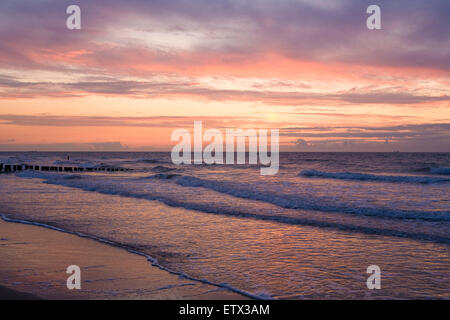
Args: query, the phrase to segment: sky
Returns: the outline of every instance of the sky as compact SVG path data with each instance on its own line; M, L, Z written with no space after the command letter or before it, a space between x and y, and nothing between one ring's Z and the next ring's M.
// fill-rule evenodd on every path
M194 121L202 119L204 128L279 129L281 151L405 151L450 152L450 0L369 0L121 0L99 1L89 0L2 0L0 4L0 151L62 150L91 151L169 151L176 142L170 142L171 132L180 128L192 130ZM66 28L67 7L74 4L81 8L81 30L70 30ZM366 27L367 7L374 4L381 8L381 30L370 30Z

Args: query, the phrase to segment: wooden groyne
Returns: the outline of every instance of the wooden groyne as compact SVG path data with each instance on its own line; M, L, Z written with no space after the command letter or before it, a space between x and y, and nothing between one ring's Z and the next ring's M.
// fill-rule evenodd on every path
M0 172L11 172L30 171L28 170L36 171L59 172L100 172L98 171L109 172L128 171L132 169L120 168L98 167L88 167L90 168L67 166L50 166L28 165L21 164L17 165L6 164L0 163Z

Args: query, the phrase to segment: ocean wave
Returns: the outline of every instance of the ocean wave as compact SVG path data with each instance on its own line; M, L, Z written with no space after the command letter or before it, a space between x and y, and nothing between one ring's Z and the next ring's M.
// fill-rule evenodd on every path
M146 177L126 179L102 179L97 181L91 177L83 179L71 178L66 174L33 172L23 172L16 175L26 178L42 178L47 183L79 188L88 191L96 191L101 193L157 200L169 205L213 213L220 213L224 208L217 208L216 203L211 203L209 209L203 204L200 208L197 203L190 203L180 201L172 196L168 198L163 194L153 195L145 185L140 188L137 184L140 180L145 184L145 180L162 180L185 187L194 188L205 188L223 194L229 195L238 198L260 201L272 204L282 208L289 209L351 214L361 216L368 216L395 219L411 219L429 221L450 221L450 211L422 211L416 210L394 209L383 207L355 206L350 203L331 202L324 198L319 196L292 194L286 194L273 192L261 191L245 183L211 180L201 179L196 177L167 173L161 173ZM235 213L240 214L239 208L235 208ZM134 189L127 188L130 183Z
M175 180L177 184L187 187L200 187L209 189L236 197L241 198L261 201L273 204L283 208L289 209L310 210L326 212L335 212L388 218L403 219L418 219L432 221L450 221L450 212L441 211L437 212L432 212L408 210L394 210L386 208L374 207L354 207L344 204L329 204L320 197L279 194L267 192L263 192L248 188L243 184L200 179L195 177L188 176L184 176Z
M151 171L156 172L167 172L177 170L174 168L172 168L159 165L160 166L158 166L151 168Z
M87 159L77 158L71 158L70 160L68 159L57 159L52 161L53 165L64 166L70 166L89 167L94 167L96 164L93 162ZM30 162L35 162L32 160L30 160ZM48 164L49 163L45 164L48 165Z
M346 172L327 172L311 169L300 171L299 176L311 178L322 178L344 180L369 181L389 182L396 183L417 183L422 184L441 183L450 182L450 179L446 178L433 177L427 176L410 176L378 175L362 173Z
M436 211L432 212L408 210L394 210L385 208L369 207L353 207L343 204L327 204L322 198L309 196L278 194L258 191L250 189L242 184L200 179L195 177L187 176L183 176L175 180L177 184L187 187L200 187L209 189L240 198L255 200L270 203L284 208L291 209L310 210L326 212L335 212L398 219L418 219L430 221L450 221L450 212L442 211Z
M151 164L161 163L165 162L159 159L138 159L133 162L139 162Z
M179 177L181 175L177 174L159 173L151 176L143 178L145 179L171 179L175 177Z
M450 168L444 167L437 167L433 168L430 168L430 173L434 174L445 175L450 175Z
M232 286L226 283L217 283L204 279L195 278L183 272L176 271L168 268L160 264L157 259L129 245L107 239L93 235L86 234L61 228L45 223L26 220L12 218L0 213L1 219L7 222L18 223L42 227L56 231L70 234L78 236L82 238L86 238L97 241L101 243L126 250L131 253L145 257L152 265L162 270L189 280L210 285L237 293L253 299L262 300L271 300L272 298L267 295L259 295L248 292Z
M191 201L187 198L181 199L158 193L153 193L146 188L128 189L130 183L134 188L142 178L134 179L128 179L121 184L117 179L103 179L99 181L91 179L63 179L60 174L47 173L43 174L29 173L24 172L16 175L26 178L42 178L45 183L77 188L85 191L94 192L110 195L115 195L140 199L155 200L172 207L179 207L200 212L269 221L286 224L326 228L348 232L354 232L366 234L375 234L444 243L450 243L450 238L431 234L407 232L382 228L375 228L342 223L337 223L275 213L262 213L258 211L252 212L244 210L239 206L221 206L214 202L200 202ZM312 197L296 198L287 198L282 196L246 191L241 188L229 187L215 181L209 181L187 176L182 176L173 180L178 184L191 187L205 187L226 194L241 198L268 202L284 208L346 213L387 218L404 219L417 219L427 221L441 222L450 221L450 212L397 211L380 208L354 208L343 206L328 206L322 203L321 199Z
M63 179L70 180L74 180L83 179L84 177L80 175L65 175L64 174Z

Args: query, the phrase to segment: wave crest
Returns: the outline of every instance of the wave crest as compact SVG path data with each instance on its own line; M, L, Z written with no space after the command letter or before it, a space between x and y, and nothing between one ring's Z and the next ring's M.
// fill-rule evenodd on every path
M425 176L400 176L380 175L368 174L364 173L344 172L327 172L311 169L300 171L299 176L314 178L322 178L344 180L371 181L389 182L396 183L418 183L422 184L439 183L450 182L450 179L446 178L433 177Z
M450 168L444 167L435 167L437 168L432 168L430 169L430 173L435 174L446 175L450 175Z

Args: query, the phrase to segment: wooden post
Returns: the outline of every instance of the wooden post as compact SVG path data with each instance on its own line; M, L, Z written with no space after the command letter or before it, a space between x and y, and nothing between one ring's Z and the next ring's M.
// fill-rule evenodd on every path
M39 171L39 170L43 171L70 172L76 171L77 172L81 172L88 171L86 172L101 171L113 172L124 171L128 171L132 169L124 168L116 168L94 167L87 168L79 167L68 167L46 166L37 166L25 164L26 165L9 165L0 163L0 172L8 172L15 171L32 170Z

